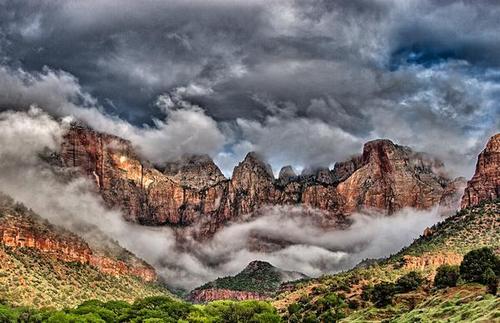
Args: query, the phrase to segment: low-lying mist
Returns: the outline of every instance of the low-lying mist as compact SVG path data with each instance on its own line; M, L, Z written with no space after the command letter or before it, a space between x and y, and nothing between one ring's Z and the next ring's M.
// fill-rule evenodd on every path
M262 215L240 223L230 223L208 241L199 242L192 238L189 230L185 230L186 237L181 245L175 237L179 233L168 227L145 227L124 221L118 210L107 210L91 182L83 177L67 176L43 161L40 156L58 149L68 121L56 121L40 110L32 107L28 112L0 112L0 190L31 208L41 216L82 236L92 245L96 245L96 227L126 248L153 265L170 286L191 289L218 277L238 273L252 260L265 260L282 269L298 271L310 276L316 276L350 268L363 259L384 257L399 250L421 234L424 229L440 220L437 210L421 211L405 209L389 217L376 213L356 214L351 216L352 225L346 230L323 229L313 218L321 215L320 211L307 210L297 207L271 207L261 210Z

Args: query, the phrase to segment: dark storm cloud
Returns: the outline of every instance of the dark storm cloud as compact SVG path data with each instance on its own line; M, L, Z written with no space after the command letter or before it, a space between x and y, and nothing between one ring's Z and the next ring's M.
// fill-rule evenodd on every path
M225 151L218 152L217 159L226 172L250 149L260 150L277 167L283 162L305 167L309 164L330 164L360 151L362 142L382 136L439 155L457 172L469 176L476 156L489 135L498 130L500 65L500 6L497 2L457 1L322 1L318 0L288 1L66 1L0 1L0 58L4 65L38 74L44 66L69 73L77 78L80 92L91 94L103 111L139 126L144 123L155 128L154 118L163 120L165 113L156 103L159 96L177 98L176 105L195 104L197 113L211 118L225 135ZM221 140L211 125L211 132L219 148ZM167 149L153 158L160 160L173 150ZM436 144L436 137L446 143L446 148Z

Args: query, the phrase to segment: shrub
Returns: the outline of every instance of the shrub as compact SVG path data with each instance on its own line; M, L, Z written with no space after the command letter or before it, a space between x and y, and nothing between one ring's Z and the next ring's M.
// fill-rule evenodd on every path
M364 285L362 289L361 298L362 300L367 301L371 300L373 291L373 286L371 285Z
M335 293L330 293L324 297L320 297L316 302L317 310L317 314L320 315L320 320L324 322L335 322L339 320L345 316L344 309L347 305L342 297Z
M373 288L371 295L371 300L375 306L379 307L383 307L388 305L392 303L392 298L396 292L396 288L395 284L387 282L381 282L383 283L376 284Z
M468 282L476 282L485 284L487 282L483 280L483 274L489 269L491 269L497 277L500 273L500 258L496 256L492 249L485 246L484 248L473 250L466 254L460 266L460 274L463 279Z
M300 311L301 307L298 303L293 303L288 306L288 311L289 315L292 315Z
M434 286L438 288L453 287L457 285L458 280L460 277L459 266L447 265L442 265L437 269L437 273L434 279Z
M497 277L494 272L491 268L489 268L483 273L482 278L483 283L487 285L487 289L490 294L496 295L498 287L498 281Z
M404 293L415 290L419 287L421 286L424 281L424 279L420 273L413 271L405 275L400 277L396 282L396 291L400 293Z
M317 317L314 313L310 313L304 318L303 322L306 323L317 323L318 321Z

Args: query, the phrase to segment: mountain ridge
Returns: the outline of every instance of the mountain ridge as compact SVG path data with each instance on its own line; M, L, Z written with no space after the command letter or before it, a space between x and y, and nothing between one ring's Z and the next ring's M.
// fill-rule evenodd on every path
M72 125L64 137L59 158L63 167L74 169L92 179L107 205L122 209L126 220L148 225L165 225L187 227L202 223L199 238L208 238L227 222L256 211L266 205L301 205L323 210L332 218L348 215L366 208L374 208L390 214L405 207L427 209L439 204L446 192L448 206L453 208L460 198L458 188L453 181L442 173L443 164L425 154L413 152L410 148L398 145L387 139L375 140L365 144L362 154L343 162L336 163L333 169L317 169L308 174L294 175L287 169L289 175L276 179L269 167L258 154L251 152L235 167L231 178L225 178L218 168L208 156L199 157L189 156L178 161L167 163L162 170L142 160L128 141L115 136L99 133L81 125Z

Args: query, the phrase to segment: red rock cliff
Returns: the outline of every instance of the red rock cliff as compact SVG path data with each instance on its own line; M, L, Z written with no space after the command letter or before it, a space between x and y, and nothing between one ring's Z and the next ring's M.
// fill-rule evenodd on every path
M438 172L444 166L438 161L387 140L375 140L365 144L362 155L354 157L350 160L336 164L333 170L324 169L310 170L298 176L289 168L284 168L279 179L275 179L271 169L257 154L251 153L235 168L231 180L226 179L208 156L189 157L166 165L163 170L141 161L127 141L110 135L102 134L81 126L73 126L66 134L61 153L63 164L67 167L75 167L95 181L97 187L108 206L122 208L127 220L152 225L188 225L201 222L206 224L205 232L214 232L221 224L256 210L265 205L303 205L324 210L333 218L368 208L373 208L390 213L405 207L429 208L441 202L443 194L453 195L459 186L448 185L452 182Z
M475 172L472 178L468 183L462 198L461 207L463 208L476 205L485 200L488 201L500 198L500 133L490 138L484 150L479 154Z
M87 243L77 236L65 230L51 225L47 222L39 218L30 211L24 209L18 211L4 206L0 208L0 243L7 247L16 248L34 248L57 259L67 262L76 262L93 266L104 273L114 275L132 275L140 278L146 281L152 281L156 280L156 274L153 268L138 259L131 259L127 262L109 257L102 254L91 249Z

